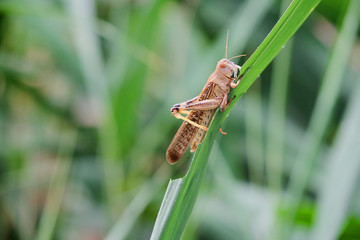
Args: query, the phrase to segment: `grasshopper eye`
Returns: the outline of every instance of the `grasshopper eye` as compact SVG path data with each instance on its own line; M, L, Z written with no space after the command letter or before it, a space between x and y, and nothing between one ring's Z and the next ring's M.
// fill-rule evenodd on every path
M231 78L234 78L235 77L235 73L236 72L232 71L231 76Z

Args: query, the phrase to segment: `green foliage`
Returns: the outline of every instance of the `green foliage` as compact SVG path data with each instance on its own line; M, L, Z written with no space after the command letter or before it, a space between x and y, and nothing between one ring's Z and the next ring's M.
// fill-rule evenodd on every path
M152 238L215 239L355 239L360 237L359 227L360 212L358 184L359 146L358 116L359 76L358 42L359 4L357 0L349 1L324 0L314 9L318 1L271 1L267 0L189 1L152 0L148 1L52 0L1 0L0 6L0 239L149 239L153 231ZM186 153L178 164L171 166L165 161L165 151L181 121L175 119L168 110L172 105L197 96L219 59L224 57L227 28L229 33L228 57L245 53L247 57L239 59L243 76L240 86L230 94L237 97L226 112L217 114L205 139L189 164L190 154ZM217 132L220 127L229 134L223 136Z

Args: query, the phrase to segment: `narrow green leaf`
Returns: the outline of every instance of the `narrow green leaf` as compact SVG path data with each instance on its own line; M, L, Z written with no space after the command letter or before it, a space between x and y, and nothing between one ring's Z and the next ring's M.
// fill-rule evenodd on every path
M158 217L157 218L154 226L154 230L152 234L151 239L159 239L163 233L164 228L161 227L165 225L170 213L173 208L183 182L182 178L174 180L170 180L169 184L166 191L163 202L158 213Z

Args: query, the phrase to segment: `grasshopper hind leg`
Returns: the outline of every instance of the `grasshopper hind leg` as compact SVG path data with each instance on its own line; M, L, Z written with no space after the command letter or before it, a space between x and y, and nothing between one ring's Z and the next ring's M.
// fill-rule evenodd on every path
M185 121L190 124L191 124L196 127L200 128L201 130L206 131L208 130L208 128L197 123L181 115L179 111L172 111L172 113L176 118L181 119Z
M181 115L181 113L188 113L189 110L200 111L214 110L214 109L218 108L223 100L223 98L208 99L199 101L195 100L198 98L193 99L186 102L174 105L171 109L171 112L176 118L181 119L204 131L208 130L207 126L204 126L197 123Z

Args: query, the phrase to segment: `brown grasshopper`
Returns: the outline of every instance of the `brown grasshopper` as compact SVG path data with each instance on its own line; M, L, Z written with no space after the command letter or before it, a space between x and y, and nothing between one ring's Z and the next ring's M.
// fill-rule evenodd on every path
M166 158L170 164L175 164L191 144L191 152L195 152L195 151L204 138L215 113L218 107L222 113L229 105L233 99L227 100L231 88L235 88L239 85L240 79L237 83L233 82L238 78L238 70L240 71L241 67L229 60L245 55L240 55L227 59L228 58L222 59L218 62L214 72L210 76L201 92L199 96L185 102L173 105L171 112L176 118L184 120L169 146L166 153ZM187 114L186 118L180 114Z

